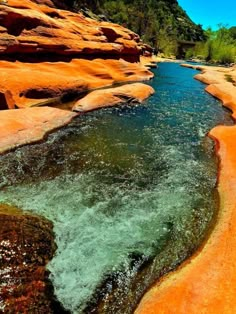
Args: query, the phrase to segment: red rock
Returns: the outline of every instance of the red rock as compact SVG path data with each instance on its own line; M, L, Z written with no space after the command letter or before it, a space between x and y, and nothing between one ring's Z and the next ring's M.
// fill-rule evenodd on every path
M55 300L53 294L53 289L48 277L48 273L46 270L46 265L53 256L56 248L54 241L54 237L52 229L52 224L47 220L38 216L30 214L26 214L15 208L5 205L0 205L0 271L1 275L0 290L0 309L1 313L54 313Z
M83 98L78 101L73 108L74 111L84 112L93 110L98 108L119 105L129 103L141 103L151 95L154 93L153 88L147 85L140 83L135 83L131 84L127 84L122 86L100 90L93 91Z
M115 83L146 80L152 78L153 74L144 67L137 63L130 63L123 60L107 60L99 59L93 60L75 59L70 62L58 62L52 63L48 62L36 63L32 64L28 63L0 61L0 89L9 89L12 93L17 106L21 108L38 105L54 97L60 97L67 94L79 95L79 93L93 89L111 85Z
M55 60L55 55L64 56L74 56L78 57L91 55L96 57L101 56L111 56L117 58L131 56L133 60L138 61L141 53L150 52L150 47L141 43L138 35L127 29L119 25L107 22L101 22L89 18L85 18L82 14L65 11L50 7L53 1L38 1L41 5L29 0L9 0L8 5L1 6L0 18L0 25L5 32L0 39L0 55L12 55L13 58L20 58L27 59L27 55L36 58L45 57L50 58L50 53L54 53L52 58Z
M185 64L181 66L191 67L189 68L195 68L202 71L200 74L196 74L194 78L208 85L205 90L215 97L221 100L224 106L225 106L232 110L233 114L231 115L236 119L236 67L217 67L201 66L185 65Z
M0 13L0 57L7 61L0 61L0 90L10 90L18 108L41 105L55 97L62 97L68 94L78 95L83 92L100 87L107 86L117 83L150 79L154 75L138 63L141 53L150 52L151 48L141 42L139 36L131 31L117 24L106 22L102 22L89 18L85 18L82 14L56 9L53 3L58 1L42 0L33 1L29 0L9 0L7 5L2 5ZM136 63L124 62L127 58L131 61ZM54 62L39 62L45 60ZM10 62L17 60L23 61Z
M14 148L27 144L35 142L43 139L46 134L53 130L69 123L76 114L74 113L54 108L45 107L41 108L32 108L13 110L6 110L0 111L0 154Z
M233 118L236 119L236 87L232 85L232 84L228 82L223 82L225 83L217 84L210 84L210 85L206 87L206 91L208 92L215 97L221 100L224 106L228 108L233 112L232 115Z

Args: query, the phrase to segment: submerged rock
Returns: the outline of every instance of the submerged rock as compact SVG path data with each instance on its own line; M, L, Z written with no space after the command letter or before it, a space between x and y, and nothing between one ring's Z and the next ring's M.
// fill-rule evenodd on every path
M15 208L4 205L0 205L0 271L1 275L0 290L0 307L1 313L54 313L54 308L61 308L53 296L53 288L48 277L48 273L45 268L47 263L53 256L56 249L52 227L52 223L45 219L36 215L26 214ZM63 309L59 312L63 314Z

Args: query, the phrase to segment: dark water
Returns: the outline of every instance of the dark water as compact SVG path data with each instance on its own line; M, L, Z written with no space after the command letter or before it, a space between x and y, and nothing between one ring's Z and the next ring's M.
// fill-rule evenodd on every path
M213 151L213 143L205 135L214 125L231 123L229 115L214 98L204 92L204 85L191 78L197 71L183 68L173 63L162 63L155 71L156 77L150 84L156 89L156 94L143 106L106 109L78 117L69 126L50 135L46 142L21 148L0 158L0 200L43 215L53 221L58 249L55 258L50 262L49 267L57 296L64 306L73 313L131 313L146 289L162 274L175 267L193 252L203 239L208 230L217 208L217 198L214 192L216 181L216 163Z

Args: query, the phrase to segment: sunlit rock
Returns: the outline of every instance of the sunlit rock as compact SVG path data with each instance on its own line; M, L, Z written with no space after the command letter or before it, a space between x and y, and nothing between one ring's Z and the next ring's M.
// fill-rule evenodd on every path
M38 141L44 138L47 133L52 130L60 127L70 122L71 120L77 114L66 111L54 108L45 107L43 108L31 108L15 110L4 110L0 112L0 118L1 122L0 127L0 153L2 153L22 145Z
M150 50L148 46L144 46L140 40L139 36L126 28L119 25L107 22L102 22L92 19L84 17L81 13L75 13L57 9L50 7L52 1L36 1L41 5L29 0L9 0L7 4L1 7L1 20L0 25L5 28L5 34L0 40L0 55L7 55L13 58L21 58L26 59L30 57L36 60L41 57L55 60L55 55L64 56L87 57L90 55L105 56L132 58L133 61L138 61L141 52L148 54Z
M35 63L36 64L16 62L18 63L12 63L5 61L0 61L0 88L4 89L8 88L12 93L17 106L21 108L32 106L45 105L52 100L55 102L56 97L62 98L67 95L77 96L86 91L93 89L111 85L115 83L122 82L141 81L151 79L154 75L144 67L137 63L130 63L123 60L108 60L98 59L94 60L76 59L68 63L60 62L51 63L47 62Z
M141 103L146 99L152 94L154 93L154 89L150 86L140 83L132 83L134 84L129 84L118 87L105 89L101 90L97 90L90 93L86 96L80 100L74 105L73 110L81 112L90 111L98 108L124 104Z

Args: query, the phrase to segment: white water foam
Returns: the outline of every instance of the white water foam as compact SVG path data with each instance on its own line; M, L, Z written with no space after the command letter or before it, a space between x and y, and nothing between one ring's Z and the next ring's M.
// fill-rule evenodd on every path
M56 295L65 308L70 310L74 313L81 313L97 287L107 275L113 272L125 271L128 267L130 254L134 252L147 256L153 256L161 247L163 238L167 237L173 231L177 239L179 234L184 234L189 241L196 236L193 229L194 219L194 209L204 217L200 233L209 219L206 208L199 206L194 207L194 202L198 202L202 197L196 190L199 181L196 174L205 171L204 167L193 160L185 160L184 155L173 146L165 147L165 153L169 160L168 165L168 173L157 186L144 190L138 190L134 187L116 184L111 185L104 183L95 176L93 172L79 175L70 175L62 174L54 180L37 183L6 188L0 192L0 202L10 203L44 216L53 221L58 248L55 256L48 266L51 273ZM183 244L179 238L179 243L176 243L176 251L172 255L178 255L178 250L182 250ZM129 273L131 277L136 274Z

